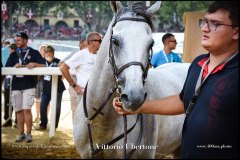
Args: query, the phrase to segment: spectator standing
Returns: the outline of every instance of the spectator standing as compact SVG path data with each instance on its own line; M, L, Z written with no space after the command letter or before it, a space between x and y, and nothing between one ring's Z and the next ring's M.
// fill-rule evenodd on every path
M47 111L48 106L51 99L51 92L52 80L52 76L48 75L44 75L43 80L43 91L41 97L40 112L40 116L41 122L39 125L38 130L46 130L48 122ZM65 88L64 84L62 80L62 76L58 76L58 81L57 96L56 115L56 121L55 128L58 128L58 126L61 110L61 105L63 90L64 92ZM45 53L45 63L47 67L58 67L58 63L61 61L59 59L54 57L54 48L51 46L46 46Z
M177 42L174 35L170 33L165 33L162 38L162 43L163 41L164 46L163 50L159 51L159 52L154 54L151 60L151 64L154 68L158 67L158 66L166 63L177 62L182 63L182 61L178 54L171 51L174 50L176 48Z
M41 98L40 98L42 93L43 87L43 76L38 76L38 80L36 88L36 99L35 103L36 111L36 117L34 121L32 122L39 123L40 121L40 106ZM47 46L48 45L42 44L44 45L40 45L39 50L40 53L43 59L45 56L45 50ZM49 109L50 105L49 107L48 105L48 111Z
M5 66L8 58L10 54L10 51L9 46L11 43L10 44L10 39L6 39L3 43L3 47L1 49L1 59L3 66Z
M26 142L32 142L32 137L31 133L32 127L32 114L31 109L34 102L34 101L36 90L37 77L35 76L14 75L13 77L12 84L12 99L13 105L15 112L17 112L18 134L16 141L17 142L22 142L20 141L26 140ZM15 39L16 44L18 48L9 57L6 64L6 67L15 67L17 68L26 67L29 69L36 67L45 67L44 61L39 52L38 51L33 49L27 45L28 39L28 35L24 32L20 32L16 34ZM24 124L26 124L27 129L25 135L24 131Z
M74 121L73 116L74 118L75 111L78 104L77 102L78 102L77 98L78 98L77 92L72 88L74 87L69 86L69 90L68 88L69 91L71 104L72 116L72 122ZM85 36L81 37L79 44L80 51L81 50L87 48L87 41ZM60 61L62 62L59 63L59 67L67 60L71 58L73 55L77 53L77 54L80 52L74 52L70 54ZM72 74L71 77L76 83L77 79L77 78L75 74Z
M12 126L12 119L10 119L13 111L12 105L11 107L9 102L10 92L10 82L12 78L12 76L11 75L7 75L4 82L4 117L5 121L3 125L1 126L4 127L8 127ZM15 52L17 47L15 43L13 43L9 45L10 54L14 52ZM17 119L16 114L15 112L15 123L16 123L17 123ZM17 127L16 124L15 124L14 125L15 129ZM11 108L11 111L8 110Z
M91 72L95 63L96 58L96 54L100 46L102 40L102 36L100 33L96 32L92 32L88 33L87 38L88 47L84 49L79 51L66 61L60 66L60 69L63 75L66 79L71 87L75 90L78 95L77 105L79 103L82 97L82 95L84 91L85 86L91 74ZM70 74L69 69L75 69L77 78L77 82L72 78ZM73 109L73 120L75 113L75 109Z

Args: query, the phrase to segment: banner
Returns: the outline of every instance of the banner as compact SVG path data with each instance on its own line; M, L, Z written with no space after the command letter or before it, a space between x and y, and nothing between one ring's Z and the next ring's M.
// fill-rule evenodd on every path
M9 16L6 3L5 4L4 0L1 6L1 17L3 21L4 24L6 22L4 21L9 19Z

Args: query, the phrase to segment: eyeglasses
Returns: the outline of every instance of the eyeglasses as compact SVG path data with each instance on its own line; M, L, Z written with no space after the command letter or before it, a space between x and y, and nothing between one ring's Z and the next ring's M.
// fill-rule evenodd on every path
M175 40L171 40L167 42L172 42L177 43L177 41Z
M98 39L94 39L90 41L98 41L100 43L103 41L101 39L97 40Z
M206 19L199 19L199 26L200 28L204 27L205 24L207 24L208 29L211 31L216 31L217 27L221 25L227 26L236 27L236 26L226 24L216 23L218 22L209 21Z

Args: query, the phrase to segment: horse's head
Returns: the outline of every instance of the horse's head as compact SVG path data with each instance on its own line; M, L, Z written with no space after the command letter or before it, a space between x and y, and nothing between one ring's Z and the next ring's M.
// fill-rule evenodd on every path
M122 6L121 2L117 1L111 1L111 6L115 14L115 20L112 24L112 33L110 41L109 57L113 70L114 74L116 78L116 82L119 87L121 91L121 100L123 104L124 109L128 111L135 111L139 109L144 102L146 98L147 94L143 88L144 82L147 74L150 55L150 52L154 42L152 36L152 32L153 26L151 21L151 17L160 7L161 2L157 2L149 8L146 8L144 2L130 2L126 8Z

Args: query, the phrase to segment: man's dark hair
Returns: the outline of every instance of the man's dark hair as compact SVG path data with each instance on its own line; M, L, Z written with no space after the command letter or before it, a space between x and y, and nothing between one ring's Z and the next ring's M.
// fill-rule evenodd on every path
M19 31L16 35L16 37L20 37L24 39L28 40L28 37L26 33L22 31L20 33Z
M234 26L238 27L239 25L239 1L216 1L211 4L210 5L207 12L209 13L213 13L219 10L221 10L229 12L229 18L231 21L233 26Z
M165 44L166 39L170 38L170 37L174 36L174 35L170 33L167 33L163 35L162 40L163 44Z

